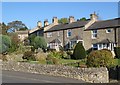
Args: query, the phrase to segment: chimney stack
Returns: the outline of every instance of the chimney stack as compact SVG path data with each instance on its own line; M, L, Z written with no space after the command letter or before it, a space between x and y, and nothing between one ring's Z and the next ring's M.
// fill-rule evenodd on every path
M58 20L57 17L53 17L52 22L52 23L57 24L58 24Z
M90 15L91 20L93 20L97 21L98 19L98 17L95 12L94 13Z
M75 22L75 20L73 16L69 16L69 23Z
M37 22L37 27L40 28L42 27L42 22L40 21Z
M44 26L48 26L49 24L47 18L44 22Z

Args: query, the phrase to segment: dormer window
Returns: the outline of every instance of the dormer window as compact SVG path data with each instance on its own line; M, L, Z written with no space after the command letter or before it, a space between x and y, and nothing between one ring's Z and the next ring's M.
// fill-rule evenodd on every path
M97 30L92 30L92 39L96 39L97 37Z
M67 31L67 37L70 37L72 34L72 30L70 29L68 30Z
M106 33L109 33L113 30L110 29L106 29Z

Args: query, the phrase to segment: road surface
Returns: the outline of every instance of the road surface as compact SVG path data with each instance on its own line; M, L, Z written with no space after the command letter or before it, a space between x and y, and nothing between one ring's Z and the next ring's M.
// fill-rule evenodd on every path
M27 73L20 72L8 71L4 71L3 69L2 74L2 83L86 83L84 81L80 80L73 79L69 78L59 77L44 75L37 74Z

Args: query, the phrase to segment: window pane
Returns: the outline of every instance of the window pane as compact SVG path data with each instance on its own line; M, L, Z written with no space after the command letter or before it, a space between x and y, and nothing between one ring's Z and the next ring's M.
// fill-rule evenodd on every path
M98 50L98 45L97 44L93 44L93 48L94 50Z
M71 30L68 30L67 33L68 38L70 35L71 37L72 32L71 34Z

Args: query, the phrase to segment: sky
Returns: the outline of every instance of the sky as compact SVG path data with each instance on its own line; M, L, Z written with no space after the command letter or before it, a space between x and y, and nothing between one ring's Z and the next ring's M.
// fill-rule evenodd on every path
M119 17L118 16L118 3L116 2L2 2L2 22L8 23L17 20L22 21L29 29L33 29L37 25L37 21L41 21L43 23L45 19L48 19L49 23L52 23L52 18L54 17L58 17L58 19L63 18L69 18L69 16L74 16L76 20L81 18L83 17L90 18L90 14L96 12L101 20L111 19ZM1 22L1 18L0 20Z

